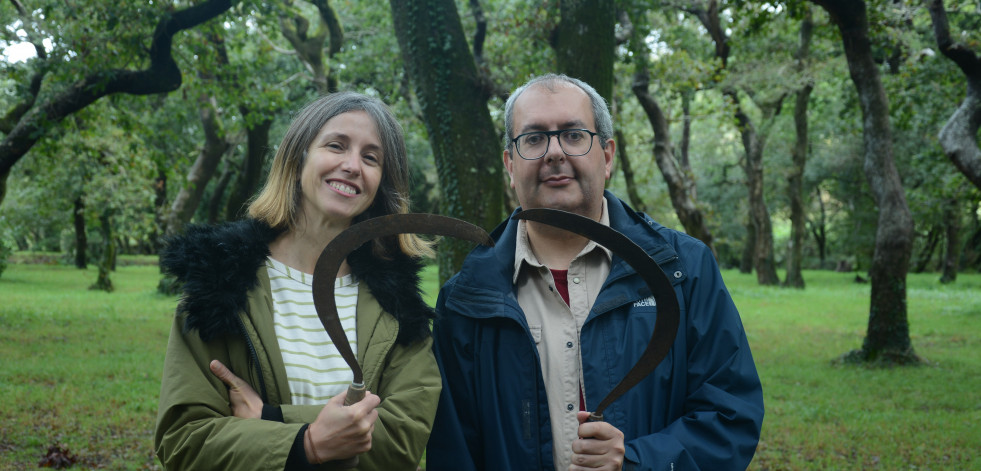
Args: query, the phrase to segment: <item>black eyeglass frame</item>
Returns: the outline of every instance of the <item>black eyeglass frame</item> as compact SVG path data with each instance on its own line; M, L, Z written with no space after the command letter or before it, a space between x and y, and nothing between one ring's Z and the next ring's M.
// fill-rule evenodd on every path
M581 156L590 152L593 144L593 137L598 136L598 133L585 129L574 129L564 129L549 131L536 131L524 133L517 136L511 140L511 144L520 157L525 160L538 160L544 157L548 152L552 136L559 136L557 139L560 150L566 155L572 157ZM562 145L560 135L570 131L577 131L584 132L590 135L590 145L584 153L574 154L567 152ZM520 138L533 134L543 134L546 138L546 146L544 151L540 156L533 158L529 158L523 155L517 142Z

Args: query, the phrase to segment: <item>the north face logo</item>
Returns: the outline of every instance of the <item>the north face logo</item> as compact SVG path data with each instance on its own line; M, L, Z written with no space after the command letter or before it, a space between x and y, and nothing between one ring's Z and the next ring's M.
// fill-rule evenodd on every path
M656 306L655 297L651 296L647 298L639 301L634 302L633 307L651 307Z

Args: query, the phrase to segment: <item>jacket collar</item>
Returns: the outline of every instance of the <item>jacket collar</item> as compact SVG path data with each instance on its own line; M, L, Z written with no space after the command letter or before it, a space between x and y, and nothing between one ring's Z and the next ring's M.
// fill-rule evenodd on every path
M472 317L510 317L524 324L524 320L514 295L512 282L518 222L509 217L490 234L495 241L494 247L477 246L467 258L455 282L454 299L447 299L448 304L458 302L465 304L476 302L496 305L495 309L459 309ZM658 231L663 228L643 213L638 213L610 192L605 190L610 227L622 233L636 243L670 274L669 278L675 283L682 281L684 276L674 276L672 272L677 271L677 252ZM604 285L604 289L614 283L637 272L625 261L614 254L612 260L611 271ZM618 299L606 299L602 292L594 304L593 311L602 312L626 301ZM522 208L517 208L511 216L520 212Z
M187 314L184 325L185 332L197 330L203 340L239 332L238 314L247 306L247 293L258 286L258 272L269 255L269 244L283 232L256 220L248 219L214 226L190 225L184 234L169 240L160 257L161 268L164 273L174 276L183 285L179 310ZM429 322L434 316L433 310L423 301L419 286L422 262L400 253L387 261L372 255L369 243L348 255L348 262L354 275L365 283L382 308L399 322L398 343L409 344L429 335Z

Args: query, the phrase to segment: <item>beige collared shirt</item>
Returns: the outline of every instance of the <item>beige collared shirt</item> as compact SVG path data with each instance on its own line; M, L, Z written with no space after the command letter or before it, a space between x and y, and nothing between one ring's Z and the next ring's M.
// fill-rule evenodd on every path
M569 306L567 305L555 287L553 278L548 268L539 262L528 240L526 221L520 219L518 223L513 282L518 302L524 313L539 353L548 402L553 438L553 458L557 470L567 470L571 463L572 443L578 436L578 422L575 415L580 409L579 398L582 375L580 351L580 330L610 270L612 256L609 250L591 241L583 249L571 262L568 271ZM609 226L607 204L604 197L600 223ZM587 409L596 405L601 398L585 397Z

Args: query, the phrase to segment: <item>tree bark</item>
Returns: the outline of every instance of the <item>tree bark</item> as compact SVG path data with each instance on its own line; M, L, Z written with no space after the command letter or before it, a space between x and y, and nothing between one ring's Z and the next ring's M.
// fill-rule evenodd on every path
M960 240L961 226L960 222L961 216L959 212L959 202L955 199L951 199L947 204L945 210L945 224L946 244L942 274L940 282L945 284L956 282L961 252L961 244Z
M693 196L695 184L690 174L683 171L675 157L669 130L669 123L656 99L648 93L649 74L645 64L640 64L635 74L632 90L646 113L654 133L654 159L668 187L672 205L687 233L703 242L715 253L713 245L713 237Z
M623 175L628 198L632 207L638 211L647 212L646 205L641 198L638 193L633 171L627 149L627 145L626 138L623 134L621 129L617 128L615 132L617 147L617 156Z
M499 223L503 215L501 142L491 120L486 97L453 0L430 0L411 2L390 0L394 27L404 62L414 85L434 155L441 191L441 213L471 222L489 230ZM439 275L442 283L458 270L471 246L468 242L446 239L439 245Z
M768 132L781 107L783 96L771 103L758 104L763 114L761 131L757 132L756 128L748 115L742 108L737 89L730 87L725 87L722 94L735 105L734 114L744 147L746 180L753 237L753 267L757 273L757 280L760 285L776 285L780 283L775 264L772 224L763 193L763 153ZM715 0L709 0L707 6L703 7L699 5L689 7L687 11L696 16L708 32L714 43L716 58L720 60L720 69L726 69L730 50L729 37L719 17L719 3Z
M90 290L99 290L109 292L114 291L114 286L111 280L110 273L115 268L116 260L116 246L114 232L112 226L112 217L109 210L105 210L99 217L103 241L103 253L98 268L98 277L94 284L89 287Z
M840 31L850 74L858 92L863 117L864 169L879 211L872 265L870 269L871 287L870 314L867 333L862 348L847 355L846 360L882 364L908 364L921 362L914 352L909 333L906 282L912 246L912 218L894 159L888 101L872 56L865 2L852 0L811 0L827 10Z
M679 148L679 164L686 175L693 175L690 163L689 153L691 137L691 124L692 120L691 113L691 100L694 95L694 89L687 89L681 92L683 120L682 136ZM693 198L697 198L696 185L692 185L691 189Z
M915 260L915 261L911 270L914 273L921 273L925 271L932 258L941 236L941 226L935 224L928 232L923 246Z
M942 0L926 0L933 22L934 32L940 51L960 68L967 80L967 92L964 100L940 131L939 136L940 143L947 156L954 164L977 188L981 189L981 149L978 145L978 132L981 127L981 58L965 44L955 42L951 36L945 9Z
M594 87L608 102L612 103L614 80L613 72L614 68L616 40L615 34L616 16L615 0L563 0L559 2L561 20L557 28L553 46L556 52L557 70L569 76L580 79Z
M204 191L207 184L213 176L223 156L232 145L225 140L216 115L217 111L210 99L205 99L200 111L205 138L205 143L198 156L188 173L186 186L182 187L171 206L170 212L167 218L165 236L171 237L180 233L193 216L203 197Z
M219 222L220 218L224 218L225 212L222 210L228 206L222 205L224 196L236 173L238 173L235 164L230 162L231 159L225 159L225 165L221 174L214 185L207 206L207 224L214 224Z
M806 235L806 212L804 202L803 177L806 165L809 142L808 137L808 102L815 84L808 78L802 88L797 92L794 113L796 139L792 152L792 165L788 180L788 192L790 203L791 234L787 259L787 273L783 284L788 287L805 288L805 283L802 273L803 246ZM801 24L800 35L800 45L796 54L799 71L806 73L808 56L813 32L813 23L809 7Z
M826 224L826 210L821 189L818 187L815 189L819 211L818 212L818 222L808 220L807 224L818 248L819 260L819 264L822 268L826 268L827 247Z
M739 272L745 274L750 274L753 270L755 260L757 231L751 216L747 215L746 226L746 237L740 261Z
M173 36L179 32L194 27L215 17L231 8L233 0L207 0L190 7L170 13L161 18L154 31L149 53L150 66L142 70L114 69L96 71L61 92L33 107L23 115L16 125L0 144L0 177L7 175L11 169L47 132L49 126L84 108L101 97L117 93L140 95L170 92L179 88L182 82L181 73L171 53ZM0 192L0 204L4 194Z
M340 49L343 43L344 36L342 27L336 13L327 0L312 0L313 5L318 9L320 24L315 34L310 31L310 21L297 12L293 12L291 17L280 18L281 33L293 47L301 61L307 66L312 76L312 81L318 93L325 94L337 91L337 79L330 70L329 63L324 61L324 49L327 45L328 59L332 58Z
M75 266L80 269L87 269L87 240L85 219L84 215L85 209L84 199L80 196L75 199L73 206L73 224L75 232L76 251L75 252Z
M263 165L269 145L269 134L272 123L271 118L265 118L257 123L247 126L246 130L247 136L247 144L246 153L242 167L238 172L226 205L224 216L226 220L234 220L244 215L245 206L248 201L261 185ZM243 117L247 116L250 112L243 106L241 110Z
M776 285L781 283L776 272L772 224L764 196L763 152L768 132L757 133L752 121L742 108L736 91L731 89L723 93L731 99L736 106L735 116L742 139L745 156L744 168L747 179L746 183L747 187L751 226L755 234L755 241L753 255L753 267L757 274L757 280L760 285ZM762 105L763 121L767 129L771 126L780 106L780 102Z

